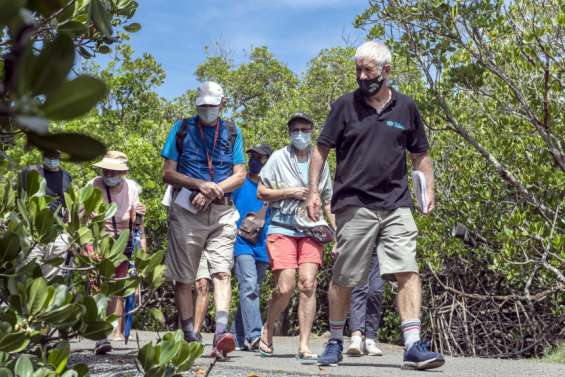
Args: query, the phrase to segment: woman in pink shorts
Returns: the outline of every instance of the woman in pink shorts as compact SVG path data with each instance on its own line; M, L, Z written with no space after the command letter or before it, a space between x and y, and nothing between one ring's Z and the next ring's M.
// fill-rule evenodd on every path
M274 323L286 307L295 289L296 271L298 270L300 344L297 357L303 362L316 362L318 356L309 349L309 337L316 310L316 275L322 263L323 245L303 233L303 222L297 222L298 215L303 214L308 191L308 169L311 153L310 146L313 122L306 114L298 113L292 115L288 123L288 129L291 140L291 144L273 153L271 157L261 171L258 192L259 198L270 203L271 210L271 222L268 229L267 246L274 279L276 285L270 301L268 317L263 328L259 349L262 356L271 356L273 352L272 340ZM324 211L331 225L335 229L334 217L330 210L330 201L332 194L331 181L328 167L325 166L319 188L324 204Z

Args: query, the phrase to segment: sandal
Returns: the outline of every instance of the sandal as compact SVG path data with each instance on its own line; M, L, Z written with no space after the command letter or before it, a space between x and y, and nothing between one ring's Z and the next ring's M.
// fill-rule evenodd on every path
M272 341L270 345L266 343L263 339L263 330L262 328L261 333L261 334L259 338L258 350L262 357L268 357L273 356L274 351Z
M299 351L297 355L296 356L297 359L301 361L302 364L313 364L317 363L318 359L318 355L309 351Z

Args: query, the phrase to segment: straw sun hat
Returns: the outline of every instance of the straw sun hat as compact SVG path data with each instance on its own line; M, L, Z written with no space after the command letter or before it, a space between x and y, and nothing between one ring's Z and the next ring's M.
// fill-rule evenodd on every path
M127 156L123 152L115 151L108 151L102 160L92 165L96 167L108 170L119 171L128 171L129 169L127 164L128 160Z

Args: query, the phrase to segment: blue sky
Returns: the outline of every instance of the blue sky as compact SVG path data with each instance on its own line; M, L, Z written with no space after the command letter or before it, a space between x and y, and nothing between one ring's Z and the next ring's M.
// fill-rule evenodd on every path
M195 68L206 59L205 45L210 46L210 55L218 50L213 46L218 43L229 52L236 64L246 61L247 53L253 47L266 45L277 58L298 74L304 71L309 60L314 57L324 48L345 45L344 37L355 45L364 40L364 32L353 28L352 23L357 15L369 6L367 0L237 0L230 1L214 0L197 1L189 0L142 0L133 21L142 23L142 30L132 35L131 42L137 54L147 52L153 55L164 67L167 73L166 83L157 90L163 97L171 99L198 85L194 77Z

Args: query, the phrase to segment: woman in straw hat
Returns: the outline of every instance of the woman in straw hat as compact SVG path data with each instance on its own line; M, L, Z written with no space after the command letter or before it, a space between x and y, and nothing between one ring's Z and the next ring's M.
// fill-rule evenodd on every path
M130 230L130 236L137 215L143 216L146 208L140 203L139 196L141 189L136 182L125 177L129 170L127 156L122 152L109 150L102 160L92 166L101 169L101 174L91 181L93 187L100 190L106 203L116 203L117 210L114 216L106 220L104 224L105 231L111 234L117 239L123 230ZM122 297L113 297L108 309L108 314L114 313L120 316L118 325L113 334L113 340L124 340L123 323L124 304ZM106 339L96 342L95 353L102 354L109 352L112 348L110 342ZM128 272L129 261L125 261L116 268L115 274L116 278L125 277ZM145 250L145 232L141 223L141 245ZM126 249L126 254L131 258L131 241Z

